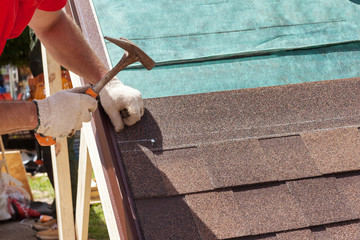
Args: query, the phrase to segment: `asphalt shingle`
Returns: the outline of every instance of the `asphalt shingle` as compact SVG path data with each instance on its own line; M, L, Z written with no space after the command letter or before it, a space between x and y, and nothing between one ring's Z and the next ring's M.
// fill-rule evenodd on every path
M357 215L352 211L351 207L347 202L344 196L340 193L336 187L336 183L334 178L318 178L314 179L309 179L287 182L290 191L300 204L301 209L306 219L307 223L313 226L342 221L357 219Z
M352 207L353 212L360 216L360 175L351 174L347 174L349 175L337 177L336 180L336 185L340 192L345 196L346 200Z
M263 148L264 154L268 156L268 159L271 159L271 166L276 172L278 180L286 180L303 178L321 175L300 136L296 135L297 136L280 137L268 139L260 139L260 146Z
M343 171L360 170L360 148L358 147L360 144L360 134L357 128L339 128L341 129L324 130L313 132L306 132L301 134L302 137L310 153L320 170L323 174L339 172Z
M353 223L344 223L338 224L335 226L331 226L326 228L327 233L328 232L332 239L356 240L360 239L360 226L359 222L355 222Z
M248 224L252 234L260 234L283 231L307 227L308 225L302 212L296 200L290 192L286 184L282 184L277 186L271 186L243 191L234 192L235 199L239 210L239 215L243 214Z
M310 229L301 229L303 230L298 230L286 232L277 233L276 236L277 236L277 240L315 240Z
M149 149L156 148L168 149L184 145L196 145L200 143L246 138L261 138L275 135L279 136L297 133L357 124L360 113L360 102L358 89L359 79L337 80L251 89L244 89L222 92L218 92L148 99L145 100L146 111L142 121L131 128L126 128L118 137L120 149L129 150L136 148L137 144L146 145ZM151 143L151 139L155 139L155 143Z
M221 143L217 143L201 146L200 148L205 160L206 164L212 183L215 188L222 188L232 186L236 186L277 180L275 173L271 166L270 159L267 158L259 144L258 140L246 140L242 141L233 141Z
M318 226L320 227L315 227L311 229L312 233L313 236L315 240L336 240L332 238L330 233L327 230L326 232L326 227L324 226Z
M136 210L145 239L233 239L304 240L359 239L360 191L360 152L359 148L360 104L359 92L360 78L256 89L250 89L145 100L147 108L142 121L131 128L126 128L118 139L127 175L136 205Z
M130 152L122 152L125 167L129 180L133 194L136 199L141 198L146 198L150 196L165 196L171 193L176 194L176 190L168 180L166 176L156 167L155 159L151 157L154 154L149 150L142 148L142 151Z
M146 240L165 239L173 240L184 239L195 239L193 240L201 239L198 233L191 209L188 206L184 198L180 196L176 197L159 199L136 200L136 205L144 236Z
M218 191L214 192L202 193L188 195L185 197L187 202L193 213L200 235L204 239L214 239L222 239L250 235L250 230L247 225L247 219L242 214L238 214L237 207L234 201L234 195L232 191ZM209 231L213 232L211 236L208 235Z
M188 148L184 149L180 149L168 151L165 151L159 155L152 156L155 157L158 169L165 175L170 183L177 193L182 194L194 192L198 192L210 190L214 189L211 184L210 178L206 170L204 161L203 156L201 156L197 148Z

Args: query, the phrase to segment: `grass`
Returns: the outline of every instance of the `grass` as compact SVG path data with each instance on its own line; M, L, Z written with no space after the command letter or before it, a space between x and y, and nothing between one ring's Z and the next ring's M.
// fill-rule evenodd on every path
M102 240L109 239L108 232L106 227L104 215L101 204L96 204L91 206L90 210L89 227L89 239L100 239Z
M37 174L39 175L32 176L28 176L28 180L33 196L34 200L44 202L50 204L54 201L55 193L50 181L46 174Z
M37 174L34 176L28 176L29 184L35 201L45 202L49 204L53 202L55 195L54 190L49 179L46 174ZM101 204L95 204L90 206L89 227L89 234L88 238L96 240L105 240L109 239L109 237L105 221L105 219Z

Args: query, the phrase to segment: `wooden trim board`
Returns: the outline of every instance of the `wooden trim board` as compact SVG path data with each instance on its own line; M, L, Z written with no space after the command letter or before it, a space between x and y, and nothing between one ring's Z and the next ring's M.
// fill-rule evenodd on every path
M51 145L51 153L53 170L55 194L56 207L59 236L59 240L75 240L75 233L73 211L71 189L70 172L67 139L65 138L57 138L56 140L58 145L60 146L60 150L58 154L56 154L55 145ZM61 71L60 65L50 56L43 45L41 46L43 66L46 95L47 97L58 91L62 90Z
M98 109L93 115L94 120L92 126L92 134L86 131L90 136L94 136L94 140L93 145L89 144L88 134L86 137L88 146L97 146L98 154L91 152L95 147L89 147L90 156L94 171L98 171L98 173L94 172L98 185L100 196L103 206L105 216L109 230L109 234L113 234L112 231L117 231L120 238L111 238L114 239L142 239L142 235L140 229L134 209L134 203L127 182L121 162L121 154L116 139L115 133L111 124L100 104ZM105 46L102 34L101 34L94 9L91 1L87 0L80 0L76 1L70 0L66 9L68 13L73 15L73 19L75 19L82 30L87 41L95 52L106 65L110 67L110 63ZM92 156L99 156L100 161L93 161ZM101 163L101 167L96 167L93 162ZM112 218L116 218L114 226L108 226L113 224ZM104 204L104 199L108 200L110 204ZM99 177L106 182L100 183ZM121 36L112 36L116 38ZM109 207L111 210L105 210Z
M125 239L120 235L122 230L118 228L118 221L115 216L112 206L111 189L108 189L106 171L106 166L104 166L98 147L96 137L94 125L94 121L91 122L85 123L84 122L81 131L80 148L80 153L85 152L83 144L86 144L96 180L97 180L98 188L106 222L110 239ZM80 208L81 204L89 206L90 202L90 188L91 179L88 178L88 169L80 169L84 167L92 169L91 167L82 165L79 164L79 175L78 186L85 185L85 187L78 188L77 199L81 201L77 201L77 206L76 210L77 222L86 217L86 206ZM76 87L81 86L81 80L77 75L70 73L73 86ZM77 225L77 233L80 237L80 232L86 231L86 223L81 225ZM85 158L82 153L79 160L84 162ZM85 177L81 176L85 173ZM86 143L83 143L85 139ZM89 191L88 193L83 191Z
M89 209L90 211L90 199L91 183L92 169L91 165L90 158L87 147L85 134L83 129L81 132L80 141L79 158L78 181L77 190L76 213L75 221L76 239L79 240L88 240Z

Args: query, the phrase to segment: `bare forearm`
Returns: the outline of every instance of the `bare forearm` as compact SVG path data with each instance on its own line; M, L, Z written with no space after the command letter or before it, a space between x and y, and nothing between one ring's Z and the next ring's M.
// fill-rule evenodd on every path
M0 102L0 134L5 134L18 131L25 130L31 130L37 127L38 121L37 112L35 103L31 102L23 101L6 101L4 102Z
M73 22L65 13L61 12L55 24L53 24L50 28L46 29L37 28L36 24L30 25L34 30L40 40L49 52L55 59L58 63L82 77L89 83L95 83L100 80L102 76L106 74L108 70L95 54L87 43L78 27Z

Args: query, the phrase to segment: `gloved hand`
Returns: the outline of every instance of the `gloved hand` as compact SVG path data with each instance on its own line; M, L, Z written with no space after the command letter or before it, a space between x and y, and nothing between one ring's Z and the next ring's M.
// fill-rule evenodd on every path
M128 126L133 125L140 120L144 113L144 107L143 100L139 91L130 87L125 85L115 77L101 90L99 94L101 103L105 111L109 117L116 131L119 132L124 129L124 124ZM119 112L122 111L122 114Z
M53 95L42 100L34 100L37 102L38 108L39 125L36 132L51 137L64 137L70 135L82 127L82 122L87 122L91 120L91 112L95 111L97 107L97 100L85 94L79 93L77 92L82 92L89 87L81 87L68 90L63 90L58 92Z

